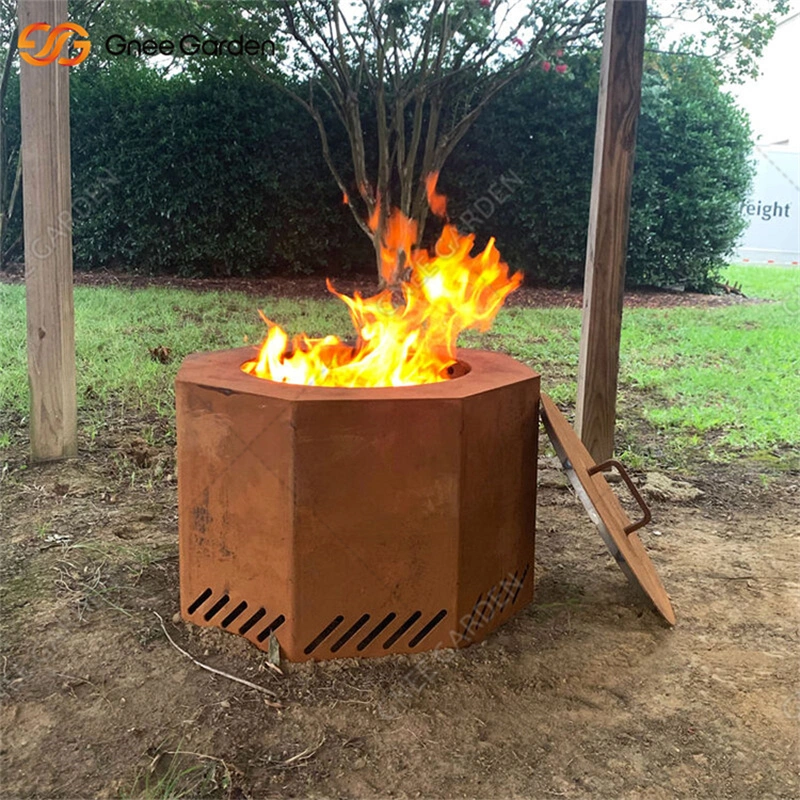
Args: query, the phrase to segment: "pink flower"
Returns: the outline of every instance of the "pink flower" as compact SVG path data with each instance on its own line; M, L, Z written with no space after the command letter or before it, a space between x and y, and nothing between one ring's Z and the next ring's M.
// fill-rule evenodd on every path
M552 66L550 61L545 61L543 62L542 63L542 69L546 72L547 72L551 69L551 65Z
M557 50L555 55L560 58L561 57L563 56L563 52L565 52L561 49L560 49L558 50Z
M568 68L566 64L560 64L555 67L556 72L560 74L562 74L566 73Z
M511 41L518 47L520 48L524 47L524 42L518 37L514 37Z
M480 0L479 4L480 4L481 7L486 8L490 6L491 4L491 0Z

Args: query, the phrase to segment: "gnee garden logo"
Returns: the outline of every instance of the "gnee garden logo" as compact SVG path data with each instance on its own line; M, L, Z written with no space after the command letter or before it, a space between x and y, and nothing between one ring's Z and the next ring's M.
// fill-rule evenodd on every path
M45 22L37 22L26 26L19 35L18 46L21 58L29 64L36 66L43 66L49 64L58 58L58 64L65 66L74 66L83 62L89 54L91 46L86 29L80 25L70 22L62 23L54 27ZM75 34L85 38L73 40L73 48L79 52L72 58L59 56L66 42ZM44 46L34 53L25 51L36 50L37 46L34 40L30 37L34 31L50 31Z

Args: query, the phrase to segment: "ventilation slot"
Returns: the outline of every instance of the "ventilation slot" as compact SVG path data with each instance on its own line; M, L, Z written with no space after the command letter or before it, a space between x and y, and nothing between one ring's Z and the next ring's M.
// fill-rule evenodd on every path
M198 609L212 594L211 587L204 590L188 608L188 614L190 615L195 613Z
M241 634L245 634L258 622L266 615L266 611L264 608L260 608L240 627L239 632Z
M513 574L513 579L509 581L505 591L503 600L500 606L500 611L502 612L508 604L514 591L518 584L519 569Z
M209 621L227 605L230 599L228 595L224 594L203 616L206 621Z
M471 639L480 628L491 623L497 614L502 612L509 603L513 604L517 599L526 579L530 565L526 565L521 578L518 578L519 570L500 581L489 589L484 600L482 592L476 601L462 634L462 639Z
M480 629L489 624L495 615L501 589L504 585L502 581L501 583L495 585L488 590L484 599L483 593L480 594L474 605L468 621L464 627L462 639L466 640L470 640Z
M362 651L393 621L396 617L395 612L391 612L357 645L357 650Z
M267 637L281 626L285 621L285 616L281 614L272 621L262 632L258 634L257 639L258 642L262 642L267 639Z
M447 610L441 610L410 640L409 647L416 647L447 615Z
M340 625L344 618L343 616L339 615L332 620L304 650L305 655L311 654L321 642L325 639Z
M463 638L468 638L470 634L472 626L473 621L478 608L480 605L483 597L483 593L480 593L474 605L470 616L464 628Z
M370 618L370 614L363 614L331 647L331 651L335 653L360 629L363 627Z
M421 611L416 611L389 637L383 645L383 649L387 650L399 640L402 635L406 633L421 616Z
M526 566L517 588L515 592L513 597L512 604L516 602L518 596L521 589L524 585L526 577L528 573L530 564L526 565Z
M222 628L227 628L242 612L246 610L248 604L244 601L242 601L225 617L221 623Z
M487 607L488 617L486 614L483 616L484 624L489 624L495 616L497 611L500 596L504 587L504 582L502 582L494 587L493 587L487 600L488 609Z

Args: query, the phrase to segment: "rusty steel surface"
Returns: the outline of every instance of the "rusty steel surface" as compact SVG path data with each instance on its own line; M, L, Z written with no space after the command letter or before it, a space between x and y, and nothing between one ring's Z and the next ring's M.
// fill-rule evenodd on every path
M199 625L213 625L243 636L265 651L273 632L289 660L374 656L462 646L479 641L532 599L539 391L539 375L504 354L465 350L458 353L470 372L453 380L419 386L369 389L287 385L259 379L241 372L241 364L254 356L251 348L189 355L176 378L181 606L182 617Z
M665 621L674 626L676 619L669 597L636 531L650 522L650 511L624 468L618 461L610 460L597 465L571 426L548 395L542 393L542 417L546 430L578 497L597 528L610 552L630 582L645 594ZM633 524L605 478L602 471L611 466L616 467L643 512L643 519Z

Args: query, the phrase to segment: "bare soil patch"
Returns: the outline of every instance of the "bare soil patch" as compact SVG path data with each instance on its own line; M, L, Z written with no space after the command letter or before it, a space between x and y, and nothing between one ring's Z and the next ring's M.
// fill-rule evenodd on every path
M151 419L128 419L99 433L73 462L28 465L21 419L3 420L15 434L2 458L0 669L2 692L0 766L4 798L134 797L171 769L198 796L221 798L308 797L424 797L795 798L800 791L797 772L800 686L798 679L798 474L787 473L766 487L745 465L671 477L699 485L705 494L687 504L653 500L654 522L642 536L672 597L678 618L676 629L667 629L623 578L559 471L545 458L539 487L535 602L479 647L406 657L285 665L283 677L266 668L263 654L232 635L173 622L178 603L176 482L171 432ZM263 685L276 694L274 699L199 669L165 641L156 612L178 644L204 663Z

